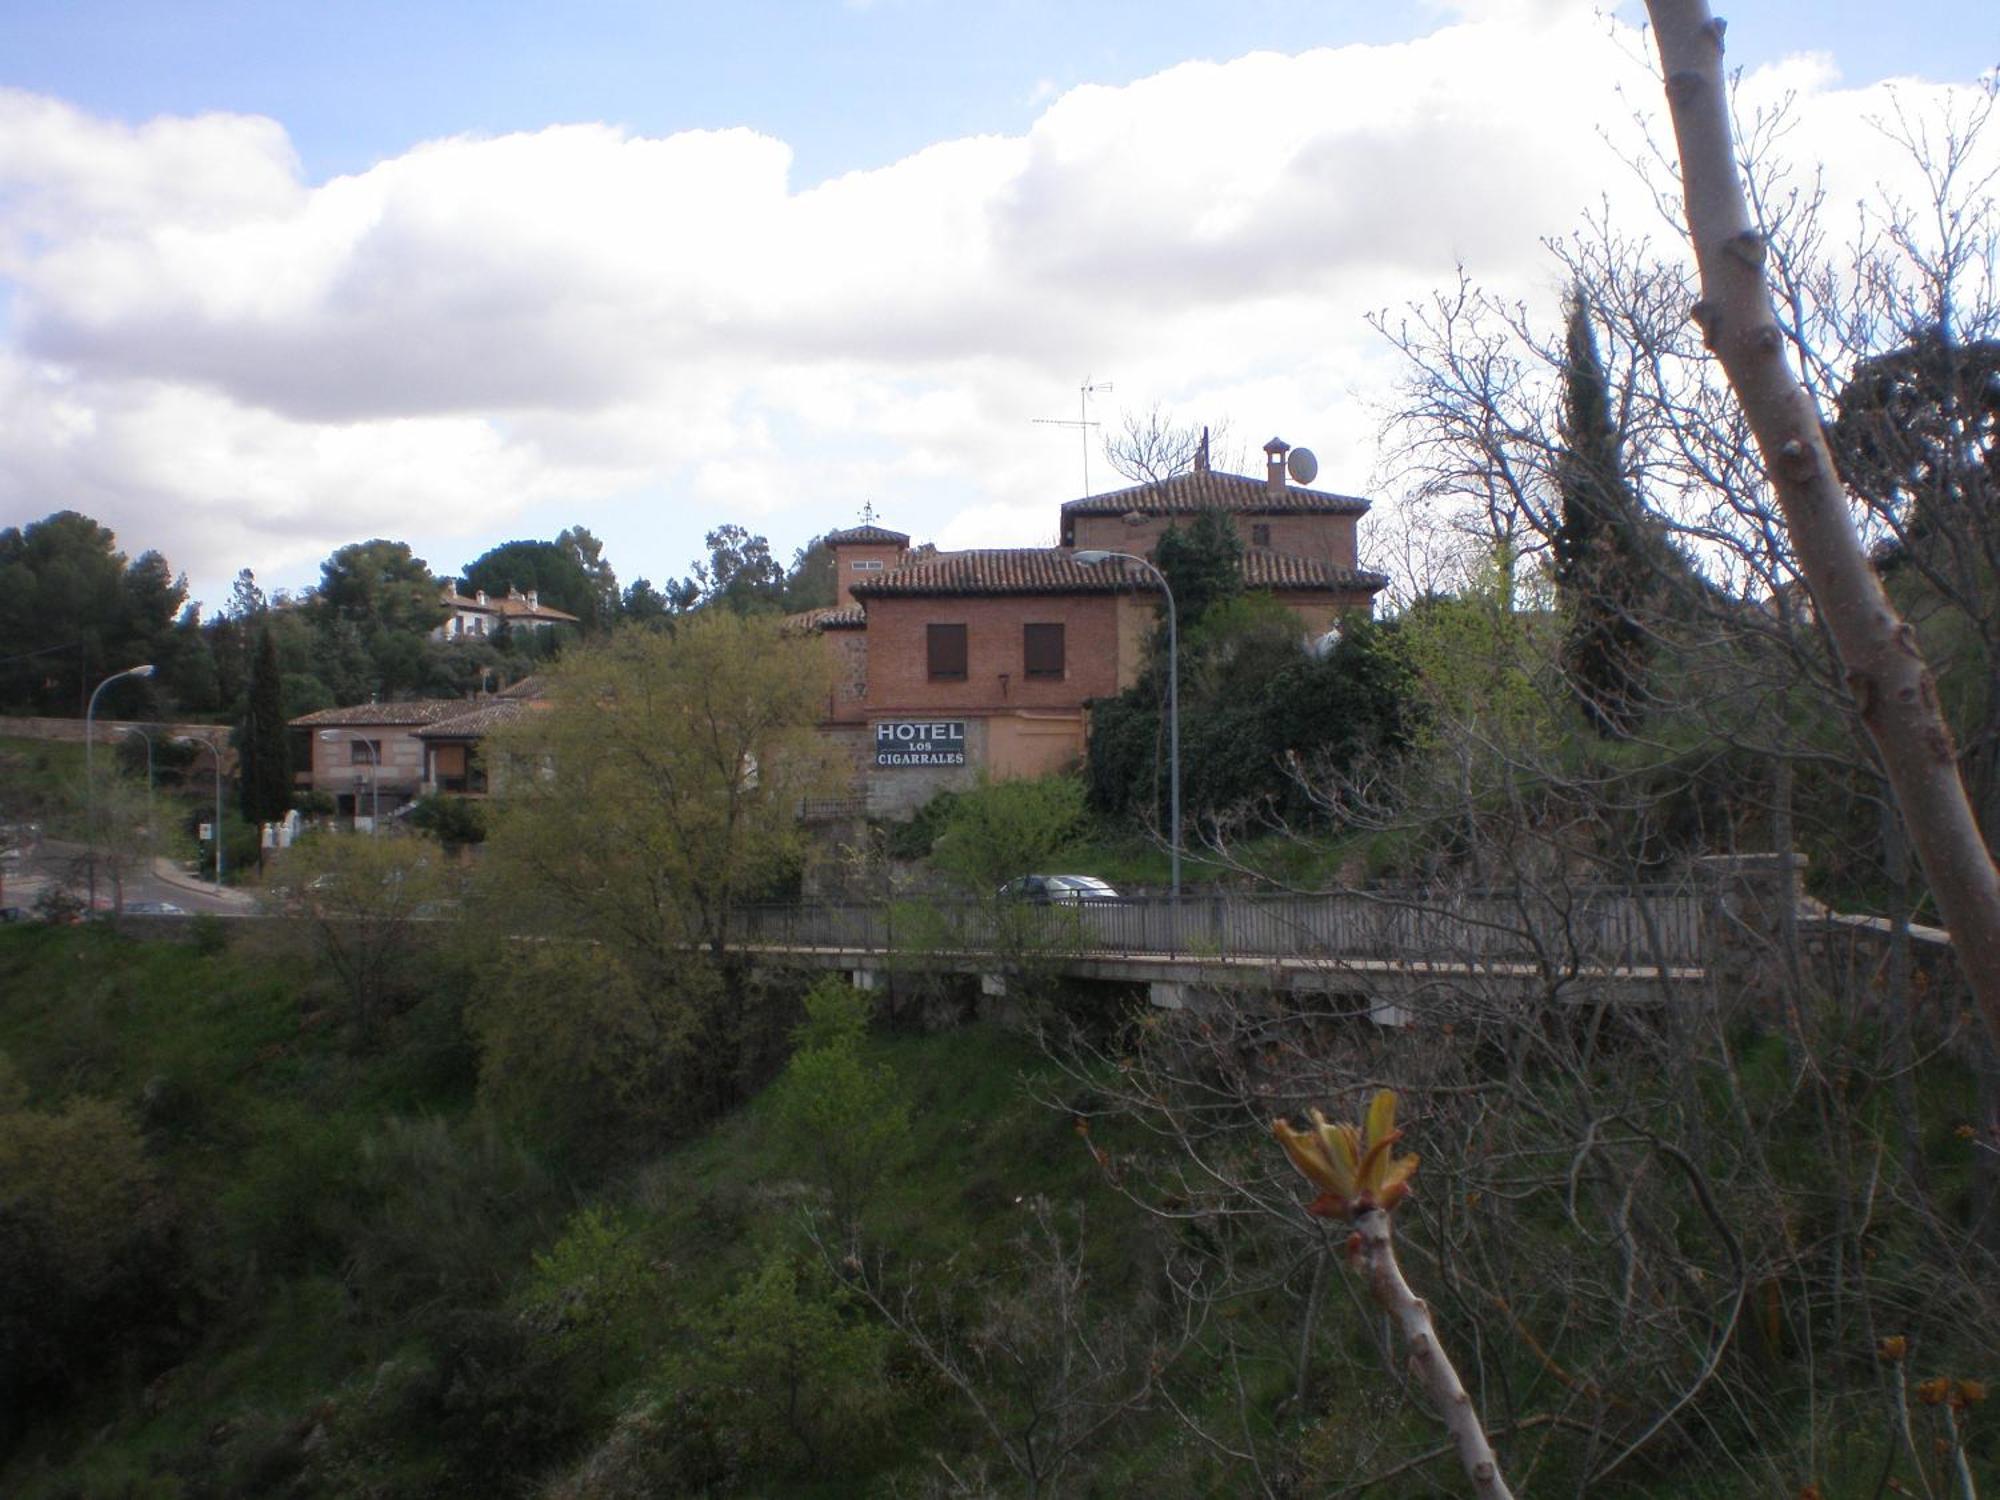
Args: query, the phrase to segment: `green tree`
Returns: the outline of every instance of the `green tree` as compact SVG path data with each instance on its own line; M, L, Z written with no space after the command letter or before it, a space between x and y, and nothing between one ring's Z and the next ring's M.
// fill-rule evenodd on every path
M591 600L591 610L579 612L589 628L608 629L616 622L621 602L616 574L603 555L601 542L587 528L576 526L564 529L556 538L556 546L566 552L575 562L589 585Z
M1846 487L1863 500L1887 535L1875 558L1891 598L1915 627L1926 658L1935 667L1940 701L1959 743L1961 774L1990 844L2000 839L2000 339L1961 340L1933 325L1893 350L1860 361L1839 394L1830 440Z
M272 942L300 954L334 981L346 1002L351 1039L358 1048L375 1044L390 1016L422 994L424 978L418 962L427 920L453 892L439 847L418 838L323 834L293 847L269 890L277 909L291 920L271 925Z
M1212 607L1243 593L1242 568L1243 546L1229 513L1217 506L1198 511L1186 530L1171 525L1161 536L1152 557L1172 589L1182 632L1192 632ZM1159 646L1164 650L1164 631Z
M798 550L784 580L782 607L787 614L833 606L837 596L837 578L833 550L816 538L805 547Z
M760 1045L755 987L733 943L742 906L782 891L796 876L804 847L797 802L827 782L828 756L813 729L825 700L827 664L815 641L784 633L778 620L705 610L668 633L625 632L565 654L547 676L550 707L497 731L485 752L499 794L482 868L483 910L507 940L502 971L476 1011L488 1086L504 1103L566 1118L581 1130L638 1117L666 1125L703 1117L740 1098L746 1051ZM548 941L523 945L518 938L537 932Z
M0 530L0 638L9 646L0 665L0 704L20 710L81 716L94 686L109 674L140 663L154 662L185 598L185 585L156 551L128 563L110 530L80 513L64 510L25 527ZM113 687L100 704L101 713L128 715L151 711L157 686L150 680L127 679Z
M670 591L683 608L719 606L740 614L783 610L787 579L783 566L773 557L767 539L731 522L709 532L704 540L710 552L707 561L694 563L692 575Z
M122 1109L101 1101L75 1097L56 1113L0 1105L0 1333L0 1453L14 1436L13 1425L39 1397L56 1396L80 1387L113 1355L142 1360L180 1310L182 1264L174 1243L175 1215L136 1125Z
M576 615L587 629L597 625L601 595L574 551L558 542L515 540L498 545L465 566L462 575L462 587L469 592L483 591L494 597L504 597L512 589L537 591L541 604Z
M643 625L655 625L669 617L674 607L670 599L644 577L635 580L623 593L620 609L622 617L631 623Z
M828 1195L832 1217L844 1240L853 1241L862 1212L883 1178L906 1157L909 1147L909 1118L892 1070L864 1057L869 1011L867 997L837 977L827 976L814 985L805 998L806 1019L794 1032L796 1050L769 1094L777 1131L791 1155L805 1165Z
M1646 716L1648 670L1653 656L1652 603L1660 588L1648 550L1639 501L1626 474L1620 438L1613 421L1609 386L1584 293L1579 287L1570 292L1564 377L1565 403L1556 473L1563 517L1551 540L1559 595L1568 619L1562 660L1580 708L1601 736L1628 738Z
M971 894L988 897L1004 882L1023 873L1043 872L1082 835L1087 825L1084 784L1075 776L1051 776L995 782L986 781L954 798L932 850L933 865Z
M321 612L361 627L422 634L435 627L443 614L438 583L423 559L414 556L408 544L379 538L338 548L321 566L321 583L314 597Z
M695 1384L726 1395L725 1420L747 1452L764 1455L763 1464L771 1466L774 1447L793 1446L801 1470L816 1471L840 1448L851 1447L880 1423L889 1394L882 1370L889 1339L882 1330L858 1316L853 1297L816 1262L801 1264L782 1250L775 1250L718 1305L709 1323L710 1340L700 1366L689 1372Z
M377 539L341 547L322 564L322 581L312 600L311 612L315 638L313 670L343 703L361 702L372 694L391 695L421 688L428 671L427 636L444 615L439 585L422 559L415 557L406 543Z
M269 628L259 631L258 649L248 694L247 712L239 733L240 795L244 817L253 825L282 820L292 805L293 787L282 681L275 644Z

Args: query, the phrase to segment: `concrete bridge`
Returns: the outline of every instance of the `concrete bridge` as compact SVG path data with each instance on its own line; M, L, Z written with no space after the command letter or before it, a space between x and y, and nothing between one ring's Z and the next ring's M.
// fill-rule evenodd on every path
M1508 891L1377 890L1305 896L1225 894L1043 905L913 900L753 908L738 927L744 948L772 960L846 971L864 988L899 970L978 974L989 993L1004 993L1009 976L1036 971L1080 979L1147 985L1156 1005L1179 1007L1198 991L1241 987L1365 996L1379 1019L1393 1022L1418 999L1534 998L1573 1002L1666 1003L1708 982L1713 892L1690 886L1606 890Z

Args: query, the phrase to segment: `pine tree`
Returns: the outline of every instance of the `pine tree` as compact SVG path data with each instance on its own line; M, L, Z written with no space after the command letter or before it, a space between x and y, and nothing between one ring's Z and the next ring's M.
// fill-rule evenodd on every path
M277 651L269 628L262 629L248 696L248 709L240 741L241 778L240 783L241 804L246 819L255 825L284 818L292 804L292 780Z
M1558 590L1569 620L1562 651L1564 668L1585 717L1606 738L1628 738L1644 718L1653 641L1645 620L1656 584L1638 499L1625 475L1620 440L1612 421L1609 384L1584 296L1579 288L1570 296L1565 374L1564 448L1556 463L1563 519L1553 539Z

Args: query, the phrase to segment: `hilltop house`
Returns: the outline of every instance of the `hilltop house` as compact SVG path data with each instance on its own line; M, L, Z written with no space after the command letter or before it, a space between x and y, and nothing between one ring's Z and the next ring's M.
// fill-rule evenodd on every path
M549 630L560 624L578 625L576 615L541 604L537 590L521 591L511 587L506 597L495 599L482 589L469 598L459 594L452 583L442 584L442 602L447 615L431 633L431 639L443 640L491 638L503 628Z
M1245 586L1272 594L1298 617L1302 637L1319 637L1346 613L1368 611L1387 578L1358 566L1356 526L1367 500L1292 485L1285 470L1289 446L1273 438L1263 478L1212 471L1203 455L1186 475L1065 503L1058 547L953 552L911 547L909 536L871 524L833 533L822 539L834 554L838 595L834 606L794 617L794 625L824 638L837 668L821 731L848 751L871 815L910 813L941 790L967 786L982 772L997 778L1040 774L1074 764L1084 754L1090 700L1114 695L1138 679L1154 624L1157 587L1143 569L1113 560L1091 566L1076 560L1078 552L1102 549L1150 558L1166 528L1211 509L1229 517L1244 545Z

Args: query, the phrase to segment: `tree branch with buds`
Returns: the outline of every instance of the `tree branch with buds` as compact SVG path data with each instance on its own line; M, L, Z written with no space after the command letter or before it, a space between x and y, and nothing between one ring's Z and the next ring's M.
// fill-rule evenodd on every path
M1299 1131L1283 1120L1273 1121L1273 1132L1295 1167L1321 1191L1306 1211L1316 1217L1351 1220L1354 1226L1348 1254L1364 1270L1375 1302L1394 1321L1411 1350L1412 1366L1438 1409L1476 1496L1483 1500L1513 1500L1478 1413L1438 1337L1428 1306L1403 1277L1394 1252L1390 1214L1406 1195L1419 1160L1415 1155L1397 1157L1392 1150L1403 1134L1395 1127L1396 1095L1387 1089L1376 1092L1362 1125L1329 1121L1317 1110L1310 1111L1311 1128Z

